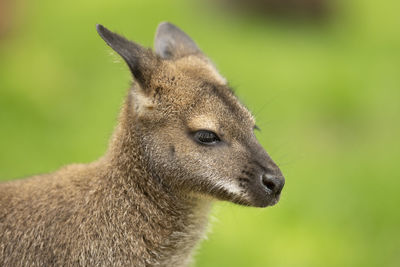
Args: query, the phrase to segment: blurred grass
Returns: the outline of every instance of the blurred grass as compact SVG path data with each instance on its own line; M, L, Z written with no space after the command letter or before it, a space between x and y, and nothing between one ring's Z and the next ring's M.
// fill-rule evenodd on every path
M174 0L98 2L92 1L19 1L19 22L10 36L0 42L0 179L5 180L54 170L70 162L88 162L100 156L105 150L130 79L124 63L112 64L117 58L96 34L94 25L99 22L146 46L151 46L155 28L160 21L168 20L178 25L193 37L229 80L243 101L253 111L262 130L258 135L261 142L280 165L287 179L281 202L275 207L263 210L236 206L228 203L217 203L213 213L212 231L197 253L195 266L400 266L400 215L397 207L399 203L400 116L400 19L398 15L399 3L393 0L382 2L367 0L341 1L336 18L326 23L293 23L225 14L201 2Z

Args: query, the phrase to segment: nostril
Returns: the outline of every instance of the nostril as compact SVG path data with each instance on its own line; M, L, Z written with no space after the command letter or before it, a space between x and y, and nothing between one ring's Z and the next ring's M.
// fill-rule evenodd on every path
M274 182L267 179L263 179L263 183L266 187L272 191L274 191L274 190L276 186Z
M266 174L265 173L262 177L262 181L263 185L273 193L279 195L282 190L284 182L283 181L282 182L280 178Z

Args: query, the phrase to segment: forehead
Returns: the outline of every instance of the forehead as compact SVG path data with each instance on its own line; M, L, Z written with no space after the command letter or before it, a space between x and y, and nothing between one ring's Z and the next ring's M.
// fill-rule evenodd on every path
M202 118L197 120L205 124L208 117L210 124L212 119L215 124L228 124L245 126L246 125L253 126L255 122L253 117L246 107L242 105L227 84L225 79L218 73L213 65L206 59L194 57L189 57L173 62L166 62L162 69L164 71L157 75L158 87L162 88L164 99L170 105L180 112L181 116L186 117L186 119L193 118Z
M217 85L208 81L203 81L199 86L197 94L194 99L194 107L192 111L194 113L200 112L203 113L214 113L221 118L228 119L233 119L238 120L244 123L254 124L254 118L246 107L242 105L231 89L225 85Z
M225 85L218 85L208 81L202 80L198 82L198 86L191 89L191 94L190 103L183 108L182 113L189 126L195 129L206 129L227 132L232 129L237 132L241 129L239 128L250 129L254 126L255 122L253 117L246 107L242 105L229 87Z

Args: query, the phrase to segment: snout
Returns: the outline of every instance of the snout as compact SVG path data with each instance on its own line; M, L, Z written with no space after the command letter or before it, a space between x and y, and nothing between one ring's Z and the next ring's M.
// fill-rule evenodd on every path
M279 197L280 194L284 186L285 182L285 180L283 176L279 176L268 174L264 173L261 178L261 182L268 194Z
M249 140L248 150L250 155L241 172L239 179L239 185L243 190L241 191L245 194L250 206L261 207L273 206L279 201L281 193L285 184L285 179L278 165L272 160L268 154L256 140Z
M251 200L250 203L251 206L262 207L272 206L278 203L283 188L285 183L285 179L279 170L275 172L262 172L254 175L247 185L247 193Z
M280 198L281 193L285 183L285 179L279 171L279 174L275 174L265 173L261 174L259 180L254 182L257 184L254 186L260 188L254 192L255 194L254 198L255 202L254 204L261 207L270 206L277 204Z

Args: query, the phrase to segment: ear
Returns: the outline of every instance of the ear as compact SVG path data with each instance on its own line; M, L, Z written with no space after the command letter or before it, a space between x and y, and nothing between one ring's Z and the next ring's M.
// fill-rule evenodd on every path
M129 67L135 79L140 83L143 88L145 88L151 78L151 74L157 63L157 59L155 55L148 49L146 49L139 45L133 42L128 40L121 36L117 34L112 32L103 26L97 23L96 27L99 34L104 41L115 51L123 58Z
M157 55L164 59L175 59L189 55L194 54L201 54L202 52L191 38L176 26L172 24L167 22L159 23L156 33L154 44L155 51Z

